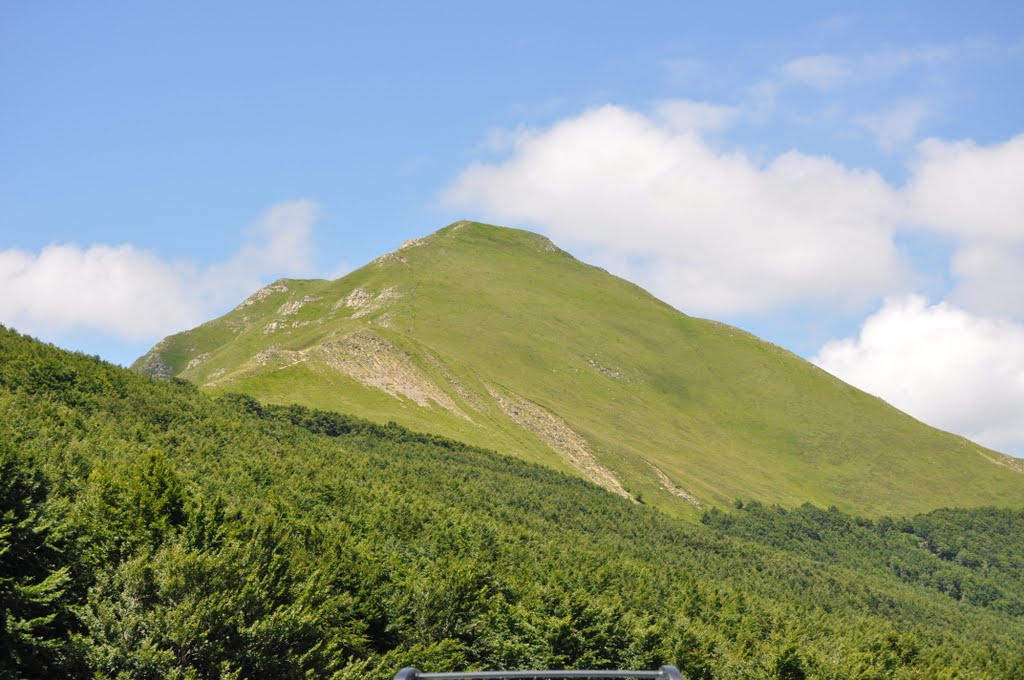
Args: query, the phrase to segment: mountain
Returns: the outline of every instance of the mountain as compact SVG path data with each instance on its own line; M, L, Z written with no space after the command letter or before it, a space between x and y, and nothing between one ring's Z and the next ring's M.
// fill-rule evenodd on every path
M461 221L422 239L417 239L338 280L281 280L260 290L224 316L161 341L132 367L151 376L185 378L211 393L242 392L274 405L291 403L355 414L381 423L389 421L513 455L583 477L612 491L682 515L747 499L790 506L808 502L868 515L916 513L944 506L1024 506L1024 468L1014 459L925 425L783 349L731 326L685 315L636 286L578 260L535 233Z
M246 394L211 398L186 381L149 379L91 357L60 350L0 328L0 678L332 678L336 680L390 680L403 665L432 671L545 668L653 668L671 662L689 678L1022 678L1024 669L1024 511L989 508L934 512L907 518L871 520L807 506L786 510L748 502L739 510L705 512L702 523L686 521L608 493L576 477L436 436L299 406L266 406Z

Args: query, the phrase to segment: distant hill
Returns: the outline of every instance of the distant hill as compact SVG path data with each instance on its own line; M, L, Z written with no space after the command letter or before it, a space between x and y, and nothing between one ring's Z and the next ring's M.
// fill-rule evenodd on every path
M731 326L685 315L636 286L579 261L538 234L462 221L387 254L339 280L281 280L260 290L222 317L163 340L132 366L150 376L185 378L211 393L246 392L267 403L294 404L355 414L382 423L389 421L500 451L583 477L621 495L655 505L671 513L695 515L708 507L728 507L737 497L792 507L807 502L872 516L921 512L944 506L1024 506L1024 468L1018 460L925 425L785 350Z

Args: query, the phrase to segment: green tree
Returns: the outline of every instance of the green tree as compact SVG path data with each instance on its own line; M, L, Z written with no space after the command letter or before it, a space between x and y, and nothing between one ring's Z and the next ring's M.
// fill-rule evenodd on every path
M51 528L42 512L48 489L37 469L13 452L7 444L0 441L0 678L49 677L71 674L73 664L68 643L70 619L66 606L65 595L69 583L68 568L62 565L62 552L53 544Z

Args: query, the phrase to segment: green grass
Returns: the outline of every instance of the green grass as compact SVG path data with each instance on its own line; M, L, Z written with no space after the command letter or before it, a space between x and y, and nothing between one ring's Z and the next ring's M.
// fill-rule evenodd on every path
M792 506L806 501L871 516L920 512L944 506L1024 505L1024 474L988 460L1004 458L959 437L930 428L784 350L733 327L684 315L636 286L582 263L529 232L461 222L428 237L423 245L407 248L335 281L283 281L288 289L167 340L158 352L176 374L205 386L222 370L210 392L243 391L271 403L292 403L353 413L380 422L390 420L566 470L572 468L538 438L506 416L487 392L486 384L498 385L556 414L587 440L594 455L633 493L670 513L696 515L695 508L662 488L652 464L705 505L726 506L739 497ZM315 360L280 369L270 366L243 368L252 357L271 347L299 352L358 331L370 331L399 347L471 420L367 387ZM374 312L353 319L354 309L336 305L358 287L375 294L391 287L401 295ZM316 297L292 315L281 316L283 303ZM264 332L269 323L282 321L306 324ZM188 370L189 361L206 352L210 358ZM438 363L463 386L459 391L447 380Z

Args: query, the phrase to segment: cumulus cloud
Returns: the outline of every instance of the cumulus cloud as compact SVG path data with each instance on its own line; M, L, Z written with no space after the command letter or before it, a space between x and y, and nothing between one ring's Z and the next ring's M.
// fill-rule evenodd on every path
M723 151L710 144L706 135L751 118L758 110L719 107L705 102L677 101L658 104L647 114L616 106L598 107L544 129L521 129L508 136L504 161L472 164L447 188L443 199L451 206L478 211L487 220L539 229L615 273L641 284L684 311L717 317L828 305L830 312L856 311L884 296L890 300L865 322L859 336L826 344L813 360L842 378L879 395L918 418L1005 451L1024 455L1024 210L1024 135L994 145L931 140L916 145L903 187L890 186L874 173L850 169L828 158L793 152L758 161L742 151ZM930 305L920 297L901 297L919 281L894 245L894 233L917 228L936 234L953 247L947 266L953 285L946 302ZM925 102L907 100L876 116L859 120L889 148L911 142L929 109ZM950 51L936 48L891 53L864 63L878 71L947 60ZM766 81L770 96L778 85Z
M0 251L0 287L5 291L0 300L0 318L6 324L28 332L43 334L64 332L79 327L101 329L127 339L140 339L168 327L178 327L193 321L194 305L187 293L187 282L191 274L186 264L163 261L153 253L139 250L129 245L113 246L99 245L83 249L76 245L51 245L36 253L14 250Z
M920 227L947 235L958 244L950 266L957 283L951 299L973 311L1024 319L1024 220L1024 135L1019 135L1005 142L988 146L980 146L970 141L951 142L929 140L921 144L911 164L911 176L903 190L910 216Z
M317 205L310 201L297 201L274 206L249 228L246 242L231 259L204 269L186 261L168 261L154 253L126 245L95 245L84 247L73 244L50 245L35 253L16 249L0 250L0 321L23 332L47 336L86 328L128 340L138 340L166 334L203 321L222 304L237 300L259 286L262 277L283 273L302 274L311 270L310 229L317 216Z
M993 239L1024 243L1024 133L1000 144L984 147L969 141L949 142L931 139L919 145L918 154L911 164L912 176L905 190L914 215L921 224L962 238L975 239Z
M973 311L989 315L1020 320L1024 319L1024 245L1013 245L990 242L980 242L963 245L954 255L951 262L951 270L958 282L950 296L950 300Z
M828 342L811 361L836 376L889 402L895 406L934 426L959 433L992 448L1024 455L1024 361L1024 325L979 316L947 303L930 304L921 296L886 300L884 307L864 322L857 337Z
M676 120L666 120L667 103L650 116L621 107L605 106L520 137L509 159L499 163L472 165L443 194L448 205L480 211L497 222L542 227L555 238L591 249L625 274L686 311L717 314L760 312L797 302L855 306L900 287L907 271L893 243L891 226L900 210L897 194L875 173L849 169L828 158L789 152L762 164L739 152L721 152L705 142L696 129L728 116L728 109L718 111L682 101Z

